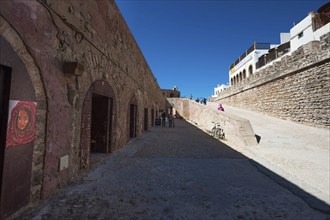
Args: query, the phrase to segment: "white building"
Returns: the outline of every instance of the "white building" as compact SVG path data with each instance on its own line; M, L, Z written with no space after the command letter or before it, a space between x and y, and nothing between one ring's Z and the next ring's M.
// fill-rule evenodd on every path
M321 27L319 27L317 20L318 20L319 14L312 12L311 13L291 29L290 32L291 37L290 40L291 48L291 52L292 52L298 49L299 47L308 43L311 41L320 40L320 36L330 32L330 22L329 22Z
M214 88L214 95L213 93L212 97L216 97L223 91L230 86L227 84L220 84L222 85L218 84L217 87Z
M229 77L229 81L230 85L234 85L253 74L256 70L256 63L258 62L258 58L264 54L268 53L268 51L271 47L272 46L268 43L255 43L246 51L230 66Z
M229 75L229 81L230 85L234 85L253 74L258 69L269 65L284 55L289 55L303 45L316 40L320 40L320 36L330 32L330 3L328 3L319 8L318 13L311 12L301 21L292 28L290 29L290 33L280 33L280 39L281 43L277 45L255 43L246 51L230 66Z

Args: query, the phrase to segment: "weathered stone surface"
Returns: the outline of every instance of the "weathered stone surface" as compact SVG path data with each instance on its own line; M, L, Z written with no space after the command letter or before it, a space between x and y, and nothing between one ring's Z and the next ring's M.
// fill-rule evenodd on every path
M293 121L313 126L330 128L330 115L320 111L330 109L330 59L329 44L330 34L328 33L321 37L321 41L313 41L303 46L289 56L285 56L279 61L257 72L243 81L240 85L233 86L222 93L214 101L251 110L279 118Z
M197 123L198 127L206 131L211 131L214 125L212 122L220 123L221 128L224 130L226 139L231 143L239 147L247 147L256 146L257 142L254 131L250 124L248 120L235 116L229 115L225 113L188 99L174 98L168 98L168 100L178 113L185 119L194 123Z
M35 143L34 156L35 165L32 172L32 179L40 191L43 197L47 197L54 193L58 188L66 184L81 172L80 167L80 152L81 130L86 125L81 125L82 110L84 100L92 84L96 81L103 80L108 83L114 92L114 101L117 105L114 110L115 126L112 149L119 150L128 140L128 115L129 101L132 97L136 97L138 106L137 135L143 134L144 108L157 110L164 108L165 101L158 84L114 1L95 0L91 1L76 0L72 1L59 1L55 0L37 1L13 0L15 1L2 1L0 9L0 33L11 45L24 63L32 81L38 103L37 139ZM83 66L79 77L64 74L62 70L63 62L77 62ZM58 159L64 155L69 155L69 168L61 172L58 171ZM35 196L40 195L40 193L31 190L35 202ZM39 177L40 171L44 175L42 184ZM149 123L150 125L152 116L148 116ZM42 156L40 152L46 152ZM44 168L40 166L43 162Z

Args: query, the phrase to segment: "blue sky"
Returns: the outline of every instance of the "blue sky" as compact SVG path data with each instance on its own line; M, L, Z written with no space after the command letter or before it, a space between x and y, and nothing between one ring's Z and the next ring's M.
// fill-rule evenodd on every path
M118 6L136 40L161 88L171 89L176 85L183 96L189 97L191 93L194 98L211 96L216 85L229 82L228 76L229 66L247 49L254 43L252 42L279 44L281 32L289 32L293 25L306 17L310 11L315 11L328 1L322 0L294 0L260 1L199 0L115 0Z

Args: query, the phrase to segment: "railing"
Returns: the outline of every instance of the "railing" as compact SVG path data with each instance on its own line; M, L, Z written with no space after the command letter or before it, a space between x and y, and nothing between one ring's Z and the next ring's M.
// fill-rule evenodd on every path
M289 52L290 48L290 42L287 42L277 47L270 49L268 53L263 55L259 57L257 64L256 62L256 67L257 69L284 55L285 53Z
M231 66L230 64L230 70L232 69L242 60L249 54L253 51L257 49L270 49L270 43L258 43L254 42L252 46L241 55Z

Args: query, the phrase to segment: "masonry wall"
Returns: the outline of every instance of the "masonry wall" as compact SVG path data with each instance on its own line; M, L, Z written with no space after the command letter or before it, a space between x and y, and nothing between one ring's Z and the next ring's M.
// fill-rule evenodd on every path
M238 147L252 147L257 145L256 137L252 127L249 121L245 119L235 116L229 115L226 113L196 102L192 100L180 98L168 98L169 103L172 105L179 114L181 116L186 120L192 121L194 123L201 129L207 131L211 131L214 125L212 122L220 123L220 125L223 129L225 133L226 141Z
M330 33L327 34L322 36L320 41L313 41L301 47L290 56L285 56L278 61L260 70L237 85L229 88L213 101L238 107L260 112L264 114L279 118L313 126L326 128L330 128Z
M61 1L56 0L38 1L14 0L12 1L2 1L0 9L0 33L11 45L22 60L32 81L38 104L37 136L34 149L33 162L38 161L37 165L33 164L32 171L31 203L36 202L42 197L47 197L81 173L80 167L80 148L82 120L82 110L85 98L95 82L104 81L106 85L110 86L115 104L114 115L114 135L112 150L121 149L128 141L128 131L127 114L130 100L135 99L138 107L137 130L137 136L143 135L144 109L155 110L164 109L165 100L157 82L137 44L114 1L94 0L83 0ZM80 67L72 74L64 74L63 69L64 62L78 62ZM62 171L58 171L59 158L69 155L69 167ZM148 116L149 124L152 117Z

